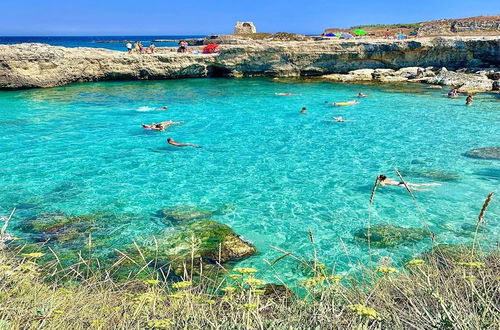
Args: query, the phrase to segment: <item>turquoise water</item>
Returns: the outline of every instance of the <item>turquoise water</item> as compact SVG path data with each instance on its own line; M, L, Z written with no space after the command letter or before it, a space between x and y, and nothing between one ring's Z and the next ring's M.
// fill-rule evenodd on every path
M213 218L228 225L258 247L260 254L243 261L239 265L259 267L269 279L277 273L286 280L302 276L293 259L285 259L271 270L262 259L272 261L281 254L272 245L310 259L312 252L307 230L313 231L320 260L341 273L354 269L368 258L367 247L354 241L352 233L367 224L370 191L376 175L382 172L397 180L392 168L399 168L411 183L441 182L442 186L416 193L423 216L402 188L384 187L377 190L371 223L387 223L422 229L424 217L439 243L468 243L473 236L466 226L473 223L488 192L497 191L500 180L500 161L466 158L463 153L474 148L499 146L500 101L494 95L478 95L472 107L465 107L463 97L455 101L442 96L445 90L428 89L424 86L405 86L346 85L326 82L253 79L201 79L193 80L90 83L54 88L0 93L0 154L1 158L0 213L8 213L13 206L20 207L13 220L14 226L35 213L60 210L70 214L112 213L127 220L112 233L112 248L128 244L132 239L143 241L163 230L164 226L153 214L161 208L176 205L195 205L212 209L232 204L234 211ZM397 264L429 248L430 242L425 240L415 244L373 251L374 258L389 257ZM497 244L499 205L493 202L487 213L488 229L480 235L481 245ZM144 131L139 124L171 119L185 121L184 125L174 126L164 132ZM351 100L360 90L369 95L356 106L333 107L324 103ZM170 147L165 143L166 137L202 145L202 149ZM447 182L421 174L439 170L452 177ZM339 123L327 121L333 116L341 116L354 122ZM167 112L153 111L164 104L170 106ZM289 92L301 95L275 96L275 92ZM308 115L298 114L302 106L308 107Z

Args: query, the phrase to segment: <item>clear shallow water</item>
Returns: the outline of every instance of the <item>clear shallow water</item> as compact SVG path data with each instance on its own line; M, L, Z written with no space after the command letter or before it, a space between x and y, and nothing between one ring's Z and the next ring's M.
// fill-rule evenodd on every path
M15 225L36 212L60 210L70 214L110 212L128 219L113 235L112 248L159 233L164 227L153 214L163 207L188 204L214 208L233 203L235 212L213 218L228 225L256 245L261 253L239 263L264 270L267 278L275 276L262 259L271 261L281 255L273 246L310 258L312 252L307 230L313 230L320 260L341 273L355 268L357 263L367 261L367 246L354 242L352 233L367 224L370 191L376 175L383 172L394 179L393 167L409 174L407 180L417 183L439 181L419 176L422 171L440 170L458 175L458 179L444 182L430 191L416 193L420 206L438 243L468 243L473 235L461 227L474 222L488 192L497 191L500 180L500 161L465 158L462 154L472 148L499 146L500 101L492 95L478 95L472 107L465 107L463 98L453 100L443 97L444 90L433 90L420 86L398 86L344 85L324 82L278 81L255 79L200 79L193 80L91 83L55 88L0 93L0 154L1 158L0 213L7 213L14 206L20 207L13 221ZM371 223L387 223L416 228L424 227L415 205L401 187L383 187L377 191ZM429 248L430 242L424 241L416 244L372 251L375 258L389 257L398 263ZM497 243L499 206L495 201L487 212L488 230L480 236L483 246ZM168 119L185 121L184 125L171 127L167 132L144 131L139 125ZM286 259L274 266L282 278L294 279L301 275L292 259ZM359 104L347 107L333 107L323 103L351 100L360 90L369 96ZM165 141L167 137L203 145L203 149L169 147ZM338 123L327 121L338 115L356 122ZM274 96L275 91L302 94L294 96ZM170 106L167 112L148 111L165 105ZM298 114L302 106L308 107L308 115Z
M188 38L199 38L203 36L68 36L64 37L54 36L17 36L13 37L5 36L0 36L0 44L36 43L42 43L54 46L72 47L81 47L102 48L121 51L126 51L125 43L117 42L109 43L105 43L101 41L120 41L124 40L137 41L141 41L146 48L153 40L170 39L178 40ZM176 42L156 42L155 45L159 47L175 47L179 44Z

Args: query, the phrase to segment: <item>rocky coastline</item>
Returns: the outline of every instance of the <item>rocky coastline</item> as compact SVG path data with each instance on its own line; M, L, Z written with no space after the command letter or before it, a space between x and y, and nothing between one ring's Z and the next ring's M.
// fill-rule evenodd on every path
M373 81L387 83L407 81L460 87L460 92L474 93L495 91L500 89L500 36L484 37L446 37L393 40L376 39L368 40L315 40L293 41L240 40L236 43L223 44L219 53L207 55L188 53L178 54L174 48L157 48L157 54L130 54L123 52L91 48L69 48L35 44L0 45L0 90L11 90L60 86L76 82L115 80L133 80L223 77L319 77L334 81ZM417 76L417 68L421 68L424 74Z

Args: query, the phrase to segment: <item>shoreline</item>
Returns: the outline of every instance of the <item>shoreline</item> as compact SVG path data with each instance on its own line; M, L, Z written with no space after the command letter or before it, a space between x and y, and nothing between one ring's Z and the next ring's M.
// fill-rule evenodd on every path
M321 77L337 81L363 81L374 80L378 82L424 82L439 85L454 86L466 83L462 91L471 93L496 91L500 89L500 36L489 37L445 37L398 40L378 39L352 40L286 41L242 40L221 44L219 53L206 55L189 53L177 53L175 47L158 47L156 54L135 54L98 48L70 48L32 43L26 44L0 45L0 90L10 90L61 86L76 82L118 80L150 80L219 77L293 77L316 78ZM418 81L413 78L417 67L432 73ZM190 47L190 49L199 51L202 47ZM442 67L461 72L444 71ZM469 74L478 70L481 74Z

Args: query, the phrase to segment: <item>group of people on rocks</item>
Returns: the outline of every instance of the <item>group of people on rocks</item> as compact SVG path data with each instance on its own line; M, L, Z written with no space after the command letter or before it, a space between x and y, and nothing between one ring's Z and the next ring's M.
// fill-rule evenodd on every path
M128 42L126 45L127 51L130 55L130 53L147 54L153 54L155 53L155 49L156 47L154 43L151 43L147 48L143 46L141 42L137 41L136 40L132 46L132 42Z

